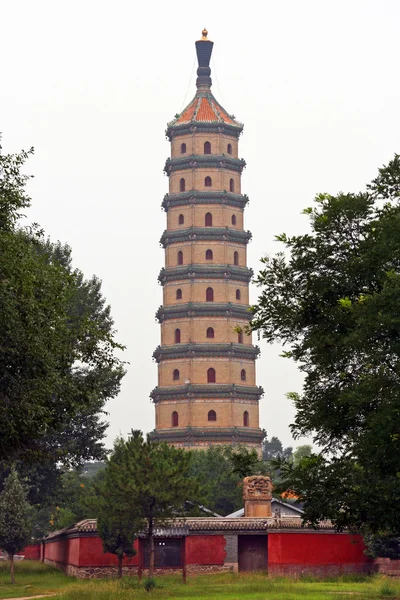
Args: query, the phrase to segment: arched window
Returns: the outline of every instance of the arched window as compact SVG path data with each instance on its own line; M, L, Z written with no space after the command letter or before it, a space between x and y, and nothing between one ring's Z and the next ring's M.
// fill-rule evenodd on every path
M177 410L172 413L171 423L173 428L174 427L178 427L179 423L179 418Z
M178 218L178 224L180 225L184 224L184 215L182 214L180 214Z
M216 373L214 369L213 368L209 368L207 372L207 382L210 383L216 383Z
M206 250L206 252L205 256L206 260L213 260L213 253L211 249L207 249L209 250Z
M179 287L176 291L176 299L178 300L182 299L182 291Z
M229 190L230 192L234 192L235 190L234 180L231 177L229 184Z
M184 192L185 190L185 180L186 179L182 178L180 180L180 192Z
M246 373L245 369L242 369L241 372L241 381L246 381Z
M181 341L181 334L180 329L176 329L174 335L175 344L176 343L180 343Z
M174 381L179 380L180 376L179 370L177 369L176 368L173 372L173 379Z
M248 411L244 411L243 416L243 424L245 427L249 426L249 415Z
M205 216L205 226L212 226L212 214L208 212Z
M227 150L228 154L232 154L232 145L229 143L227 147Z
M181 154L185 154L187 150L186 149L186 145L187 144L183 143L181 145Z
M214 329L212 327L208 327L210 328L207 328L206 335L207 338L214 338Z
M241 294L240 289L237 289L236 292L236 300L240 300L241 298Z
M179 265L183 265L183 253L182 251L178 251L177 256L177 264Z
M208 413L208 421L214 421L214 423L217 419L217 416L215 411L214 410L210 410Z
M243 342L243 334L240 330L240 332L238 332L238 343L242 344Z
M214 301L214 295L213 288L209 287L206 291L206 301Z
M212 186L212 182L211 177L207 176L204 183L205 187L210 187Z
M231 218L231 221L232 225L236 225L237 222L236 215L233 214Z
M211 154L211 143L208 141L207 140L204 144L204 154Z
M234 254L234 265L239 265L239 255L237 251L235 251Z

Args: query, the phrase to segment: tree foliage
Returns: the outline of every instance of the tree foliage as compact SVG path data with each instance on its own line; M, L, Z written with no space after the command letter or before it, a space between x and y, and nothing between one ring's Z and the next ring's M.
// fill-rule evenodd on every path
M133 431L127 441L121 439L117 441L114 452L107 465L105 482L107 481L108 473L114 486L113 500L101 514L100 521L100 531L103 541L120 539L113 533L122 531L125 524L121 520L125 508L130 516L129 534L123 540L123 548L132 537L137 537L140 532L147 533L149 544L150 566L150 577L154 571L154 530L156 526L166 524L170 518L184 514L186 502L197 500L199 493L198 486L190 472L192 454L183 450L153 441L149 436L145 439L140 431ZM107 496L111 491L111 484L98 489L103 502L107 503ZM114 515L121 515L114 521ZM110 469L115 464L114 471Z
M136 553L133 546L135 540L144 526L143 521L137 506L127 492L126 443L122 438L115 441L113 452L107 463L100 482L96 486L97 494L96 511L98 532L103 544L103 550L116 555L118 560L118 578L122 577L122 566L124 557L133 557Z
M400 304L400 155L395 155L394 159L379 171L378 177L360 194L317 195L314 206L304 211L310 220L311 233L290 237L284 234L277 237L285 245L285 251L263 259L263 268L258 277L262 291L257 305L253 307L252 329L261 331L267 342L281 341L288 349L284 356L292 358L306 376L302 394L290 394L297 410L292 430L295 437L311 435L322 450L322 455L302 459L299 466L287 465L287 481L305 503L306 517L315 523L319 518L330 517L338 527L353 526L374 531L399 531L398 508L400 501L400 439Z
M86 280L80 271L72 267L70 247L48 242L37 227L23 229L17 225L22 210L30 205L30 199L24 191L28 176L23 175L21 170L30 153L23 152L18 155L0 155L0 449L0 458L6 465L18 460L25 463L78 464L85 460L102 458L103 452L102 440L106 426L102 418L105 402L117 394L123 373L123 365L115 353L123 347L116 343L113 322L101 292L101 283L96 277Z
M13 469L5 482L4 488L0 496L0 548L7 552L10 559L11 581L15 584L14 569L14 555L23 549L29 540L31 531L30 512L30 507L26 499L26 491L19 479L17 472Z
M269 461L280 457L284 457L289 458L293 452L293 448L289 446L289 447L284 448L281 441L276 436L272 436L269 441L267 435L262 442L262 457L264 461Z

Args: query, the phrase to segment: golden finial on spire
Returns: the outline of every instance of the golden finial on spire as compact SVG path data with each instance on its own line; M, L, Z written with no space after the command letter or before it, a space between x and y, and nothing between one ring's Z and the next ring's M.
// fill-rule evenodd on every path
M207 38L208 32L206 28L205 27L202 31L202 40L207 40L208 42Z

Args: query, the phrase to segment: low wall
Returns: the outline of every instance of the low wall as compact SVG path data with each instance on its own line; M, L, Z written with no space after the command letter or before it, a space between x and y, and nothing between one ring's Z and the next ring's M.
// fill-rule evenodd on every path
M385 575L391 576L400 577L400 560L395 560L387 558L377 558L373 561L374 569L375 571Z
M41 545L42 544L38 543L36 544L32 544L25 547L24 550L17 554L24 555L25 560L40 560L40 551Z
M363 572L370 572L373 568L372 560L364 554L365 547L362 537L357 535L308 531L292 533L281 532L277 533L269 532L268 539L268 571L270 575L298 577L302 575L314 575L320 577L334 576L346 573Z

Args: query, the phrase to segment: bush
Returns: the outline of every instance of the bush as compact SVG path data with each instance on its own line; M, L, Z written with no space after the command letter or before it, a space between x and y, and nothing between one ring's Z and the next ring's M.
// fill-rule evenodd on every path
M155 588L157 587L156 581L154 577L149 577L145 579L143 585L146 591L149 592Z

